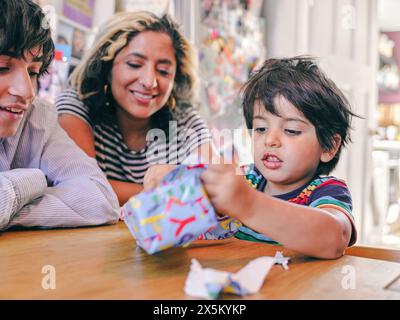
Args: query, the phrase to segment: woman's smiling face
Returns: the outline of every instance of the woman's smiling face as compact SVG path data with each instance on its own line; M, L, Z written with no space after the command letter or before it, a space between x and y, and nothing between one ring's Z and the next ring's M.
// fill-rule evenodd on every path
M143 31L134 37L117 55L113 63L111 74L111 89L113 97L116 102L118 107L117 111L133 119L141 120L148 119L165 105L173 89L177 66L173 44L170 36L163 32L147 31Z

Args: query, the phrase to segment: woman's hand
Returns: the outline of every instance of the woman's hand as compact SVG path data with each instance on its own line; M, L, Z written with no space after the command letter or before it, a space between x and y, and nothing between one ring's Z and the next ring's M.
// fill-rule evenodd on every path
M236 166L225 164L219 165L209 165L208 169L201 174L201 180L211 202L218 213L231 216L240 219L247 215L251 206L251 198L253 190L246 180L244 176L237 171Z
M164 165L155 165L150 167L147 171L145 175L143 183L144 191L147 191L158 186L163 178L170 172L175 169L178 165L173 165L168 164Z

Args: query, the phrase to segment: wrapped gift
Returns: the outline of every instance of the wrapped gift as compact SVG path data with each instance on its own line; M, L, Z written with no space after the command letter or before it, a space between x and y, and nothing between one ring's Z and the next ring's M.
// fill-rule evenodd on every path
M216 215L218 223L216 225L205 232L199 235L198 240L219 240L232 237L238 230L242 224L239 220L230 218L228 216ZM161 184L164 185L169 183L175 180L185 178L191 175L195 174L200 176L200 173L207 169L207 165L199 164L201 165L191 166L182 165L175 170L170 173L163 179Z
M227 216L217 216L218 222L215 227L199 235L198 240L220 240L232 237L238 231L242 224L239 220L230 218Z
M205 232L199 235L198 240L220 240L232 237L239 229L242 224L239 220L228 217L220 213L216 216L218 222L215 226L209 229ZM181 179L191 175L195 172L200 176L200 173L207 169L207 165L200 164L195 166L188 166L182 165L175 170L170 173L163 179L161 184L167 184L177 179Z
M206 168L205 164L193 166L181 165L166 176L158 187L147 192L143 192L133 197L121 208L121 212L128 227L140 247L150 254L172 247L184 246L197 239L220 239L231 237L237 230L240 224L237 220L217 216L200 181L200 175Z

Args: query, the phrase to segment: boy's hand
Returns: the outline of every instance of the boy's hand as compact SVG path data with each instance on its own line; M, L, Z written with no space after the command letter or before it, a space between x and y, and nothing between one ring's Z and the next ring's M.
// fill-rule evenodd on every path
M220 165L209 165L208 169L202 173L200 177L211 202L218 213L231 216L239 219L248 214L251 203L251 193L254 191L248 183L243 175L239 175L236 171L236 167L234 165L222 164Z

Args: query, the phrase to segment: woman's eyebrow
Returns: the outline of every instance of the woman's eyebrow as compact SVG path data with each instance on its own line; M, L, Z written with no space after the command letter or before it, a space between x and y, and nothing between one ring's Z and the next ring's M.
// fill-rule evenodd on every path
M134 56L144 60L148 60L148 57L140 53L136 52L132 52L127 55L128 56ZM172 65L173 65L173 62L169 59L164 58L162 59L157 60L157 63Z
M146 60L148 59L146 56L140 53L134 52L129 53L127 56L133 56Z

